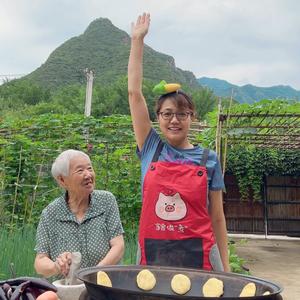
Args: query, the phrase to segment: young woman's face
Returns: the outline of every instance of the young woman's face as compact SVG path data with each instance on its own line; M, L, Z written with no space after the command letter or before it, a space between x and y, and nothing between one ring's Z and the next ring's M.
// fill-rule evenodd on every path
M171 99L166 99L163 103L158 114L158 119L161 131L167 140L169 144L175 147L180 148L187 148L189 145L188 138L188 134L192 120L191 117L191 112L188 108L184 108L179 110Z

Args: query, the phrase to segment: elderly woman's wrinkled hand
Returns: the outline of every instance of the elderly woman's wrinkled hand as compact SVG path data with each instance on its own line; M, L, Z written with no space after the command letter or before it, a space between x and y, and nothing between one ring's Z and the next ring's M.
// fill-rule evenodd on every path
M62 253L56 258L55 263L59 272L59 274L62 274L63 276L67 276L69 272L71 263L72 263L72 254L69 252L66 252Z

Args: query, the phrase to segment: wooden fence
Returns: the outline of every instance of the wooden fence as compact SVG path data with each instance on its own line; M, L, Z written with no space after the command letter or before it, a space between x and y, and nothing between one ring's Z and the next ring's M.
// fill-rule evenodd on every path
M224 192L224 210L226 218L228 231L236 233L251 233L262 234L281 235L300 236L300 178L285 176L270 176L266 177L263 186L262 196L260 201L254 201L251 192L247 201L241 201L236 178L231 175L225 175L226 194Z

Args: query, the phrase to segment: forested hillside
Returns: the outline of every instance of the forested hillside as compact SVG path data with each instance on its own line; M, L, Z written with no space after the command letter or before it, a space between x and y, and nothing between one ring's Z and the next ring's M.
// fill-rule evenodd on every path
M0 104L2 108L0 115L8 117L10 116L23 118L44 113L84 113L86 81L84 70L89 69L95 72L92 106L92 116L97 117L113 114L129 114L127 92L127 69L130 47L130 38L128 34L114 26L108 19L99 18L92 22L82 35L72 38L64 43L51 53L46 62L30 74L22 78L10 81L0 86ZM183 88L193 95L199 113L198 117L202 118L205 114L216 106L217 99L213 93L207 89L200 87L193 73L188 71L183 71L176 67L174 58L168 55L157 52L146 45L144 59L144 81L143 90L149 105L151 117L155 117L152 110L156 96L152 92L153 86L163 79L169 82L176 82L181 83Z
M72 38L64 43L51 53L49 57L43 65L24 78L33 81L44 87L54 89L58 87L73 84L81 84L85 81L84 70L87 68L95 71L95 83L107 84L115 81L120 77L126 75L130 45L130 38L128 34L114 26L109 19L99 18L92 22L88 27L83 34ZM144 60L144 75L146 79L157 81L163 80L179 82L191 86L197 86L197 82L195 76L190 72L181 70L176 67L173 57L157 52L146 45Z
M211 89L217 96L224 97L230 97L233 92L233 98L241 103L253 103L259 101L263 99L286 99L300 101L300 91L298 91L289 86L280 85L276 86L266 87L258 87L254 85L249 84L242 86L238 86L230 83L224 80L214 78L202 77L196 80L204 87Z

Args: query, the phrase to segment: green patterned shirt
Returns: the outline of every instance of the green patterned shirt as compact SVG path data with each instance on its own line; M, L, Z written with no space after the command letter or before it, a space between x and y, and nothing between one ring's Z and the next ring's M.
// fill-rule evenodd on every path
M66 251L73 252L81 252L82 255L81 268L95 266L104 258L110 249L110 240L124 233L120 219L119 212L116 200L113 194L107 191L99 190L92 191L89 207L83 220L79 222L69 208L67 204L65 196L61 196L53 201L43 210L37 230L35 251L38 253L45 253L54 261L59 254Z

